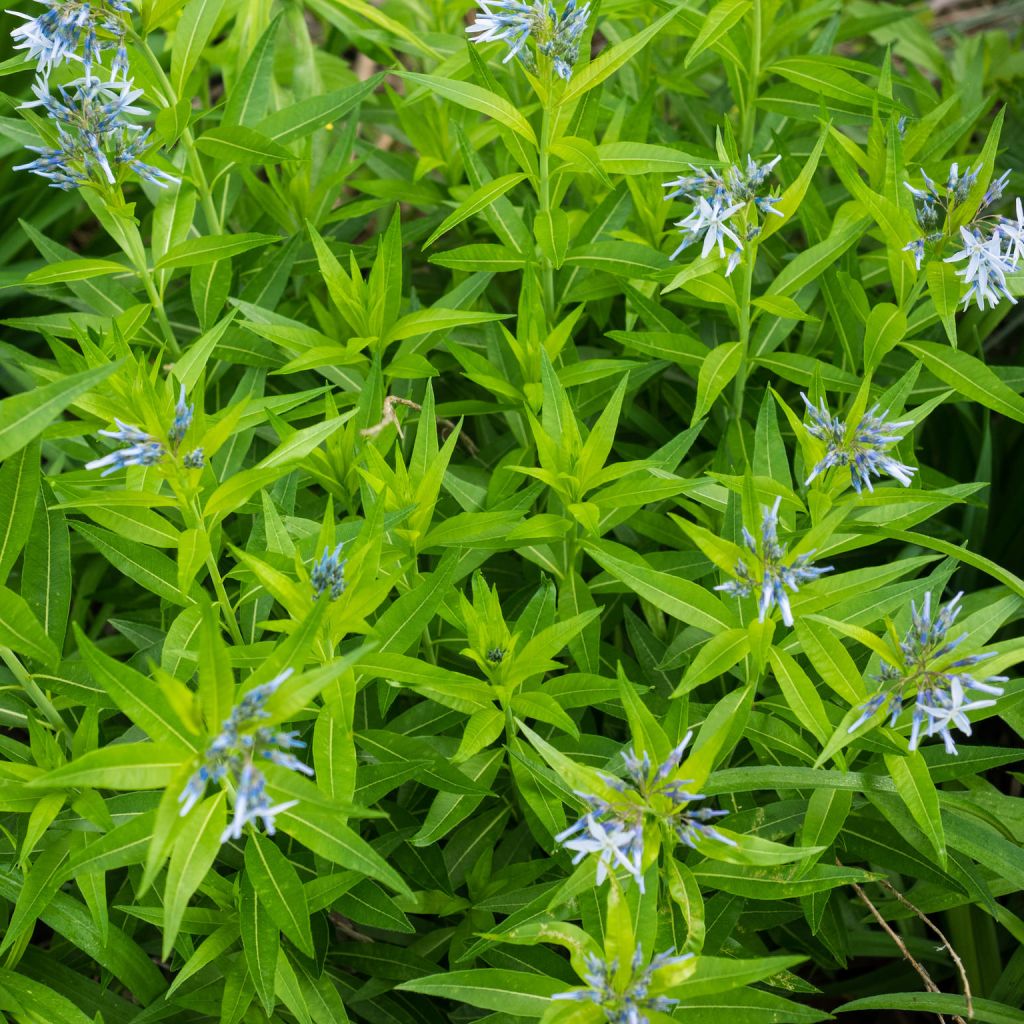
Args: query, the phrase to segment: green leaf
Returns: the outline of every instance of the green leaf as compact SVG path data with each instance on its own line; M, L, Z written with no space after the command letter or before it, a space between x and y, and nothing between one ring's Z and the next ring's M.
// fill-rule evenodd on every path
M62 412L77 399L114 372L118 364L112 363L105 366L87 370L15 395L0 401L0 461L5 460L29 444L53 422L57 420Z
M549 1007L551 995L567 990L564 982L538 974L507 970L481 968L427 976L400 984L397 989L453 1000L484 1009L494 1010L520 1017L540 1018Z
M836 1007L836 1012L866 1012L880 1010L904 1010L914 1012L949 1015L959 1015L982 1024L1024 1024L1024 1010L977 997L972 998L973 1015L970 1014L964 996L957 994L908 992L904 993L889 993L861 998Z
M15 1020L44 1020L49 1024L95 1024L95 1022L67 997L42 983L21 973L0 967L0 1009L11 1013Z
M486 89L470 83L452 80L438 76L421 74L407 71L400 74L403 78L428 88L439 96L466 108L485 114L519 134L533 146L537 144L534 131L522 113L509 101Z
M825 744L832 731L832 726L820 697L810 679L793 657L773 645L769 651L769 661L787 703L802 726L812 733L820 744Z
M691 427L706 415L724 389L736 376L743 361L743 345L737 341L722 344L711 350L702 362L698 377L697 400L690 423Z
M320 129L339 121L356 108L379 84L382 76L377 74L357 84L340 90L312 96L271 114L256 126L261 133L277 144L286 145L305 137Z
M958 342L955 315L963 290L963 282L957 275L955 267L941 260L932 260L927 264L926 275L929 294L933 301L937 313L952 346L956 348Z
M124 265L110 260L77 258L70 260L55 262L31 272L24 278L27 285L46 285L64 282L87 280L98 277L114 274L130 274L135 272Z
M920 752L915 750L900 755L888 754L884 756L886 766L899 794L917 824L928 838L938 856L940 867L946 868L946 848L938 795L927 766Z
M7 458L0 467L0 583L4 582L27 541L33 526L34 514L39 495L40 461L40 443L29 442L12 456Z
M736 25L745 16L752 6L751 0L722 0L713 6L704 20L701 29L691 46L684 61L684 68L688 68L704 50L712 47Z
M1001 380L987 365L977 358L961 350L953 350L944 345L933 342L915 340L902 342L902 347L921 360L927 369L945 384L957 391L961 395L1019 422L1024 422L1024 400Z
M455 327L480 324L506 319L508 315L502 314L435 307L417 310L402 317L387 329L384 341L388 343L438 331L447 331Z
M410 889L401 877L371 846L351 829L339 822L337 814L315 806L300 803L279 813L276 819L277 827L323 857L346 868L379 880L397 892L408 893Z
M168 959L190 898L205 878L220 850L225 823L226 794L221 791L200 803L189 812L174 843L168 867L164 898L165 909L162 959Z
M245 867L258 899L266 908L275 924L307 955L313 956L313 942L305 893L294 867L273 842L254 832L245 843Z
M248 877L244 876L241 881L239 897L239 918L243 952L249 973L261 1002L268 1015L272 1013L275 1003L275 981L277 964L280 954L280 942L279 929L274 923L265 907L257 898Z
M858 869L818 864L806 870L799 864L753 868L749 866L706 862L693 869L694 875L703 886L755 900L779 900L825 891L855 882L861 883L872 880L872 875Z
M5 587L0 586L0 644L37 661L49 669L55 669L61 655L25 600L19 595Z
M156 264L156 269L188 267L208 264L235 256L282 240L280 236L255 233L241 233L230 235L211 235L188 239L172 247Z
M765 73L779 75L819 96L837 99L845 103L871 108L876 103L890 108L893 104L875 90L865 85L849 73L831 63L831 58L819 56L796 56L777 61L765 69Z
M692 996L704 996L727 991L772 977L804 961L805 957L789 955L742 959L724 957L698 956L695 961L695 968L691 976L679 984L668 987L665 991L686 1002ZM653 976L657 984L658 975L657 971Z
M137 583L144 589L176 605L187 605L189 598L181 594L177 584L177 568L170 558L148 546L136 542L114 532L76 521L72 523L75 531L81 535L118 571Z
M269 101L273 83L273 60L279 26L283 15L281 11L274 18L260 37L248 58L240 75L228 92L221 120L221 127L255 124L264 118Z
M88 752L73 761L32 780L28 785L37 788L99 788L128 791L163 788L178 771L189 756L189 750L173 744L140 742L136 743L119 743Z
M442 221L423 244L422 249L427 249L439 238L459 224L492 205L497 200L526 178L523 172L505 175L483 184L462 201L456 209Z
M216 28L225 5L225 0L190 0L183 9L175 30L173 47L171 51L170 81L177 95L185 95L188 77L199 61Z
M133 668L108 656L95 645L76 624L75 633L79 651L95 682L102 686L115 705L149 736L155 742L172 740L186 750L198 752L197 737L186 727L163 691L153 682Z
M895 347L905 336L907 329L907 317L901 309L892 303L879 303L872 307L865 326L864 343L864 359L865 369L872 373L880 364L885 355Z
M640 32L608 48L594 60L584 66L576 68L571 80L560 97L560 104L566 105L574 102L603 82L627 63L650 43L676 15L676 10L671 10Z
M607 542L587 542L586 550L598 564L635 593L672 617L713 634L725 629L736 628L736 619L720 600L705 589L687 580L655 570L636 555L629 562L613 554Z
M57 506L46 506L47 491L40 495L40 505L27 542L22 569L22 593L31 609L59 653L63 649L72 597L72 566L69 531L63 511ZM17 464L20 460L20 454L11 462Z
M264 134L252 128L237 125L211 128L195 141L196 148L222 162L245 165L258 164L275 164L295 159L292 153L283 146Z

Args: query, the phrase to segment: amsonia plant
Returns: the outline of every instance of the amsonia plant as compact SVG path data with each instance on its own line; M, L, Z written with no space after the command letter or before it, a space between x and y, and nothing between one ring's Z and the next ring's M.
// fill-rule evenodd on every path
M0 246L0 1019L18 1024L444 1024L788 1024L941 1021L1024 1024L1024 684L1024 545L1021 527L1024 63L1019 5L797 0L25 0L3 18Z

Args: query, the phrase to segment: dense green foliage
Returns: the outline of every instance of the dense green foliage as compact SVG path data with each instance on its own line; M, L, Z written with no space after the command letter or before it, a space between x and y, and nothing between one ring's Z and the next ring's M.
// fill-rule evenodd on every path
M1024 1023L1024 810L1019 763L1024 726L1021 492L1024 406L1013 210L1024 153L1021 26L935 23L924 5L816 0L601 0L534 23L517 60L504 42L468 36L470 0L95 0L104 77L120 41L153 137L123 126L104 155L84 144L58 158L80 186L62 190L23 170L25 147L62 145L52 106L28 106L35 56L5 51L0 182L0 957L0 1018L23 1024L445 1022L768 1024L973 1018L983 1024ZM954 252L987 230L998 267L960 312L972 273ZM728 207L732 234L683 248L678 219ZM45 92L84 73L73 59L50 68ZM590 984L608 988L590 999L552 999Z

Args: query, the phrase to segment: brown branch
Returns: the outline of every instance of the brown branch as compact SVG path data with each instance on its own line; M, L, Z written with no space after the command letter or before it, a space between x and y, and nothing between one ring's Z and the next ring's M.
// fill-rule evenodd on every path
M385 397L381 419L378 423L359 431L363 437L374 437L378 435L390 425L394 426L400 438L404 439L402 428L395 411L396 405L402 405L417 411L422 411L422 406L408 399L393 395ZM436 418L436 425L443 430L445 438L456 429L456 424L448 419ZM459 439L464 445L471 456L476 457L478 449L474 442L464 433L460 433Z
M915 906L886 879L880 877L879 883L891 893L901 905L912 911L938 938L954 963L959 973L964 993L968 1019L973 1018L973 1006L971 990L967 974L961 959L943 933L926 915ZM961 1017L954 1017L954 1020L964 1023Z
M341 914L335 911L331 911L328 915L330 921L340 933L358 942L369 943L375 942L372 938L356 929L353 922L348 918Z
M851 882L851 886L861 901L866 905L873 917L894 943L921 978L927 991L936 994L942 994L942 990L937 986L924 966L912 955L901 937L888 923L864 891L858 884ZM942 933L924 914L897 891L887 880L880 878L879 883L895 896L899 902L911 910L938 936L956 964L964 987L964 994L969 1019L973 1017L973 1007L969 984L962 962ZM968 1024L960 1015L953 1015L953 1020L958 1024ZM945 1017L941 1014L936 1014L941 1024L945 1024ZM842 864L837 856L836 864L842 868Z

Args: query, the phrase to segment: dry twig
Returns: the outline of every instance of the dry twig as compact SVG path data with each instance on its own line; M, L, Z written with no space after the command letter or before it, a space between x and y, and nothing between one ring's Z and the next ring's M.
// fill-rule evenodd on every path
M385 397L381 420L377 423L360 431L361 435L367 437L375 437L390 425L394 426L400 438L404 439L402 428L395 411L396 406L401 405L408 407L416 411L422 411L422 406L408 399L393 395ZM446 437L456 429L456 424L450 420L442 418L436 418L437 425ZM459 439L464 445L471 456L476 457L478 449L474 442L464 433L460 433Z
M921 978L927 991L936 994L942 994L942 990L937 986L924 966L912 955L901 937L888 923L864 891L858 884L851 882L851 886L861 901L866 905L873 917L894 943ZM877 879L895 898L914 913L937 935L957 967L963 987L968 1018L973 1018L973 1006L969 983L961 960L941 931L917 908L900 893L886 879ZM954 1014L952 1018L956 1024L967 1024L963 1017ZM945 1024L945 1017L941 1014L936 1014L941 1024ZM836 857L836 864L842 867L841 861Z

